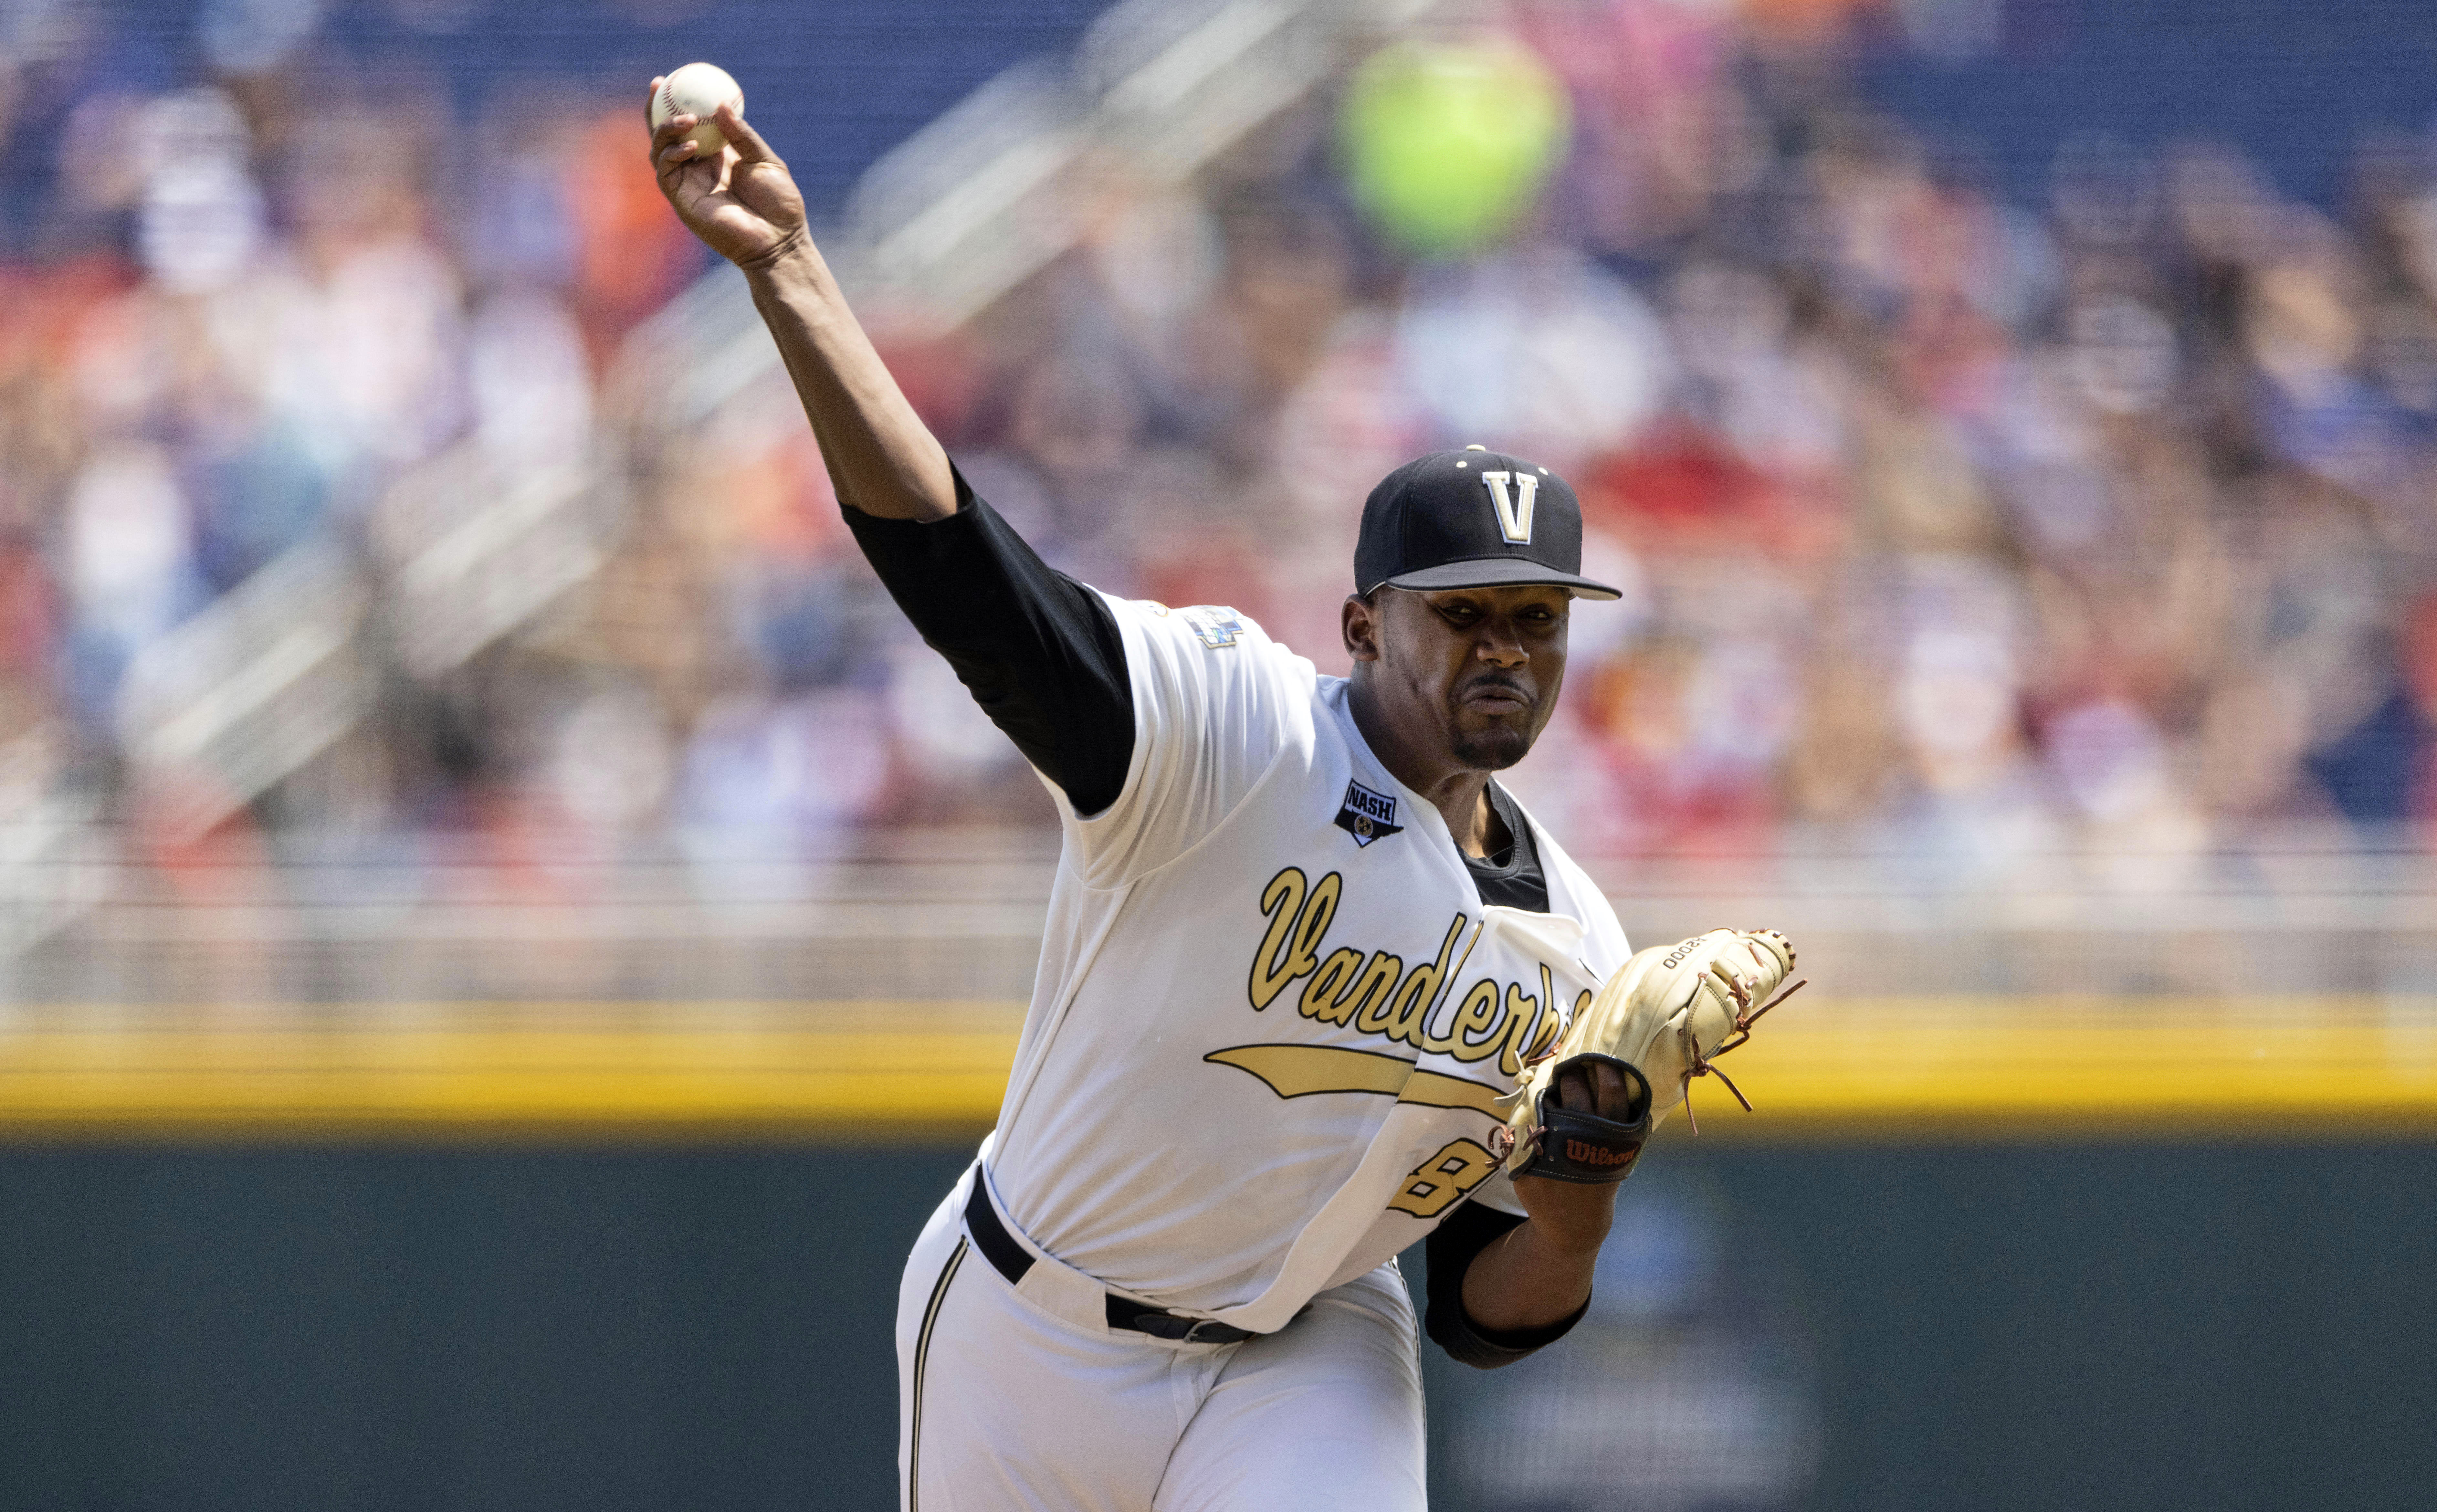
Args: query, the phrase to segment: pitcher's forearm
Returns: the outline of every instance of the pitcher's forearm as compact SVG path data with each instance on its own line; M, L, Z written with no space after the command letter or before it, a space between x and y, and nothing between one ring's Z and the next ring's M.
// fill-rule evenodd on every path
M868 514L887 519L937 519L956 512L956 492L948 459L888 372L809 238L798 237L780 253L744 267L756 304L782 355L840 499Z
M1550 1327L1572 1315L1590 1296L1600 1242L1599 1234L1557 1234L1549 1224L1532 1219L1500 1237L1473 1257L1460 1291L1464 1313L1478 1327L1502 1333Z

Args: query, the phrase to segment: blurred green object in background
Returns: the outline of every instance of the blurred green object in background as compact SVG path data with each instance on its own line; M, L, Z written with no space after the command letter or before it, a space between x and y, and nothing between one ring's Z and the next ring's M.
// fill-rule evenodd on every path
M1340 122L1341 144L1351 188L1364 214L1384 236L1419 256L1461 256L1504 238L1534 203L1551 172L1563 159L1570 125L1570 105L1562 85L1532 53L1501 39L1464 47L1405 43L1383 48L1357 70L1349 84Z

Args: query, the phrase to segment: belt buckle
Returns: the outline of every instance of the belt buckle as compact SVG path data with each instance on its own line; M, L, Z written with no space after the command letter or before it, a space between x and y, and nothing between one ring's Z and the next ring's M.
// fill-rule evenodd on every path
M1133 1326L1140 1332L1173 1342L1194 1342L1192 1335L1204 1320L1190 1319L1178 1314L1162 1310L1140 1312L1134 1315Z
M1141 1332L1173 1342L1188 1344L1220 1344L1239 1342L1251 1336L1248 1331L1215 1320L1196 1319L1167 1311L1148 1311L1135 1314L1134 1327Z

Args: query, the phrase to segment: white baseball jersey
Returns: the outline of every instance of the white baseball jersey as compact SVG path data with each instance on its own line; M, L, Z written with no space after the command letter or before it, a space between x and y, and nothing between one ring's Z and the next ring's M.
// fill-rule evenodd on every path
M1349 714L1345 680L1325 677L1234 611L1107 599L1124 641L1136 722L1131 763L1116 801L1090 817L1069 812L1038 977L989 1161L992 1185L1012 1224L1040 1250L1113 1289L1261 1333L1283 1327L1317 1292L1352 1282L1425 1236L1465 1195L1520 1213L1487 1148L1524 1059L1552 1043L1574 1010L1630 952L1604 897L1535 822L1532 830L1550 895L1548 914L1485 906L1441 816L1375 759Z

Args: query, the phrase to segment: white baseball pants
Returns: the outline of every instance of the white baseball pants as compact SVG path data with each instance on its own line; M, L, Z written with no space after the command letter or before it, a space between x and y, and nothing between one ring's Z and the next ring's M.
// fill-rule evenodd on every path
M902 1282L898 1324L901 1505L904 1512L1415 1512L1426 1508L1424 1414L1413 1308L1394 1262L1320 1296L1284 1330L1236 1344L1177 1344L1106 1326L1104 1293L1078 1274L1043 1256L1014 1288L966 1236L963 1210L976 1167L943 1200L913 1249Z

